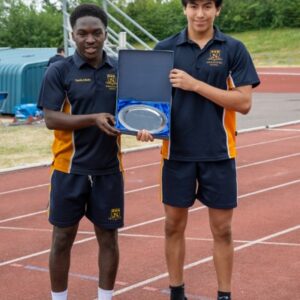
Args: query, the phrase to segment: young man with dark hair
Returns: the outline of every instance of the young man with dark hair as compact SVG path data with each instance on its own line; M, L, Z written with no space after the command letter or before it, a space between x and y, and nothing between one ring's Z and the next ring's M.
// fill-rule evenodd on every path
M214 0L182 0L184 12L187 18L187 28L179 33L160 42L156 45L155 50L173 50L175 54L174 68L169 75L173 88L173 94L171 118L171 136L169 141L163 141L162 154L164 159L162 177L162 192L166 215L165 228L165 248L171 291L171 300L185 300L183 271L185 252L185 240L184 235L188 217L188 208L192 206L197 198L208 208L209 220L214 243L213 255L218 284L218 300L231 300L231 282L233 262L233 247L231 227L233 210L237 205L237 192L235 159L236 155L235 136L236 127L235 112L246 114L251 109L252 89L260 83L250 56L244 45L240 42L224 34L214 26L214 20L220 14L222 1ZM137 136L139 140L146 141L152 137L144 133Z
M99 272L98 300L111 300L119 261L118 236L118 228L123 226L123 210L124 192L122 171L119 159L118 132L114 127L114 117L116 93L116 61L108 56L103 49L106 36L107 17L104 11L96 5L90 4L83 4L76 7L70 17L73 31L72 35L77 47L75 54L50 66L45 75L41 89L39 100L39 106L43 108L47 127L54 130L55 137L53 147L54 160L52 164L52 169L49 214L49 220L53 227L53 233L49 264L52 294L52 300L67 300L68 275L70 266L71 249L76 236L80 220L85 215L93 224L100 252L98 260Z
M55 55L50 58L48 62L47 67L51 64L57 61L62 60L65 58L65 54L64 49L63 47L58 47Z

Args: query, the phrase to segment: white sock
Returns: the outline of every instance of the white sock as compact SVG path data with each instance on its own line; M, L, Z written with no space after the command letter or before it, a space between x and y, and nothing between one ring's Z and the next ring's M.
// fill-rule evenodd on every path
M52 300L67 300L68 290L66 290L62 292L52 292L51 290Z
M112 300L113 290L104 290L98 287L98 300Z

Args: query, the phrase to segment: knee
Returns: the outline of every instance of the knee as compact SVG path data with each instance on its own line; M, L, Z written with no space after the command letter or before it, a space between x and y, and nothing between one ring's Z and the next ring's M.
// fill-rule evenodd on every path
M166 219L165 226L165 234L167 238L177 236L183 236L185 230L186 224L185 220L180 220Z
M100 240L100 248L105 249L112 252L118 251L118 238L117 231L115 230L102 230L99 240Z
M54 233L53 235L52 252L54 252L54 254L59 254L70 251L75 237L74 233L62 232L58 232L60 233Z
M217 226L214 226L212 229L212 233L215 241L225 242L227 243L231 243L232 239L232 233L231 226L229 225L221 225Z

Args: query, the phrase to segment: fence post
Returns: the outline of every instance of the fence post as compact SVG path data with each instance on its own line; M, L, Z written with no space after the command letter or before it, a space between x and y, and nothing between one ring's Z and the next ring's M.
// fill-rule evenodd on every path
M65 55L67 58L68 54L68 46L69 48L68 41L68 22L67 5L67 0L63 0L63 23L64 41L64 49Z
M119 43L118 50L122 49L126 49L127 38L126 33L127 32L120 32L119 35Z
M107 13L107 1L105 0L103 0L103 8L106 13Z

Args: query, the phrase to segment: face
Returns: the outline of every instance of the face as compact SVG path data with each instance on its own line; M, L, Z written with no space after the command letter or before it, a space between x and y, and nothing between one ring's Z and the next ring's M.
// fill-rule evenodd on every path
M188 27L189 31L198 34L203 34L208 32L213 29L214 20L220 13L221 7L217 8L214 1L200 0L193 3L188 3L184 10L184 14L186 15L188 23Z
M88 62L92 64L97 64L101 60L102 56L102 52L105 40L107 35L105 26L99 18L94 17L90 16L85 16L87 17L82 17L77 20L73 29L72 37L76 44L77 50L81 56L85 58Z

